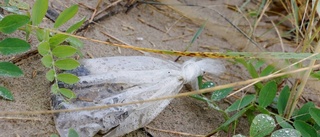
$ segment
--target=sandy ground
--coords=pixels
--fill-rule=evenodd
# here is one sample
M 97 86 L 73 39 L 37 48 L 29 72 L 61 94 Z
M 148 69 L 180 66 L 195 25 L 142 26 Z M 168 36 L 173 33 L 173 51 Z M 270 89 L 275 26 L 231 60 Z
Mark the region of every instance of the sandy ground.
M 253 51 L 257 49 L 234 29 L 222 18 L 209 8 L 172 6 L 175 10 L 165 6 L 156 6 L 141 4 L 134 8 L 126 14 L 122 12 L 110 17 L 104 19 L 78 34 L 90 38 L 118 43 L 125 43 L 136 46 L 160 49 L 175 50 L 183 51 L 196 32 L 199 28 L 205 18 L 209 18 L 206 28 L 190 49 L 190 51 L 201 51 L 214 52 L 230 50 L 239 51 Z M 47 69 L 42 66 L 40 62 L 40 55 L 36 54 L 29 57 L 17 63 L 24 72 L 24 76 L 20 78 L 12 78 L 0 79 L 0 83 L 9 88 L 14 93 L 15 101 L 7 101 L 0 98 L 0 111 L 21 111 L 44 110 L 50 110 L 50 92 L 49 94 L 50 83 L 44 79 Z M 222 115 L 218 112 L 208 108 L 206 104 L 186 96 L 185 98 L 174 99 L 168 107 L 151 123 L 148 126 L 152 128 L 167 130 L 173 132 L 181 132 L 191 134 L 205 135 L 220 125 L 223 121 Z M 52 115 L 40 115 L 16 116 L 9 117 L 32 118 L 27 120 L 21 120 L 13 118 L 9 120 L 0 118 L 0 136 L 12 137 L 15 136 L 27 137 L 34 136 L 48 136 L 56 132 Z M 120 56 L 141 55 L 154 56 L 169 60 L 174 60 L 176 56 L 160 55 L 140 52 L 91 42 L 92 41 L 83 41 L 85 46 L 82 50 L 86 58 L 94 57 L 95 58 L 109 56 Z M 199 1 L 193 0 L 180 0 L 184 3 L 199 5 L 208 5 L 222 13 L 228 18 L 236 24 L 246 24 L 243 18 L 233 11 L 227 9 L 223 4 L 227 3 L 240 6 L 242 2 L 236 0 L 220 1 L 203 0 Z M 250 78 L 247 73 L 240 65 L 236 65 L 224 59 L 227 70 L 225 74 L 219 77 L 211 78 L 217 85 L 246 80 Z M 67 7 L 80 2 L 90 7 L 95 7 L 97 0 L 79 1 L 55 1 L 50 3 L 50 7 L 60 12 Z M 89 18 L 93 12 L 84 6 L 80 6 L 79 13 L 69 24 L 78 20 L 85 16 Z M 183 136 L 185 135 L 174 133 L 168 133 L 147 128 L 147 132 L 156 137 L 175 136 Z M 241 133 L 246 135 L 248 132 L 248 124 L 245 119 L 241 119 L 236 133 Z M 127 135 L 128 136 L 149 136 L 145 131 L 139 130 Z M 275 43 L 269 50 L 278 50 L 279 44 Z M 271 31 L 267 37 L 276 37 L 275 32 Z M 49 26 L 53 23 L 46 19 L 44 26 Z M 309 91 L 316 91 L 317 87 L 309 86 Z M 220 132 L 215 136 L 227 136 L 225 132 Z M 36 40 L 32 40 L 34 50 L 36 47 Z M 120 42 L 104 34 L 110 35 L 120 40 Z M 111 10 L 115 10 L 123 8 L 118 6 Z M 182 57 L 181 61 L 189 59 L 186 57 Z M 221 102 L 222 106 L 227 107 L 226 103 Z M 270 25 L 262 23 L 261 26 L 270 26 Z M 32 0 L 28 0 L 29 4 L 33 4 Z M 269 42 L 262 40 L 261 44 Z M 107 5 L 102 3 L 101 8 Z M 185 14 L 179 14 L 179 10 Z M 188 92 L 185 89 L 180 92 Z M 189 19 L 184 16 L 189 15 Z M 163 3 L 167 0 L 161 0 Z M 313 100 L 311 96 L 309 100 Z M 314 98 L 319 98 L 319 95 Z

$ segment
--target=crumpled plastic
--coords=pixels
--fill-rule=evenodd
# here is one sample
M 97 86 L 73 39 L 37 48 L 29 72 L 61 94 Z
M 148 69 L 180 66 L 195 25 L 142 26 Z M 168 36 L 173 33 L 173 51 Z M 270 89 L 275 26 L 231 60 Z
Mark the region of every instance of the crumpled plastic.
M 185 62 L 181 65 L 177 63 L 152 57 L 142 56 L 120 56 L 116 57 L 108 57 L 92 59 L 85 59 L 80 61 L 81 66 L 69 72 L 79 76 L 80 80 L 77 84 L 71 85 L 60 84 L 59 86 L 69 88 L 74 91 L 77 97 L 69 102 L 64 101 L 64 98 L 58 94 L 52 94 L 52 106 L 54 110 L 63 109 L 69 109 L 112 104 L 134 102 L 178 94 L 184 84 L 190 83 L 194 90 L 199 90 L 197 77 L 206 73 L 217 75 L 223 73 L 225 69 L 220 61 L 211 59 L 203 59 L 197 60 L 194 58 Z M 137 129 L 145 126 L 149 123 L 170 103 L 171 99 L 164 100 L 109 108 L 108 109 L 72 112 L 64 112 L 55 114 L 55 119 L 56 127 L 61 137 L 67 137 L 69 128 L 75 129 L 81 137 L 91 137 L 97 134 L 101 134 L 105 137 L 113 137 L 122 136 Z

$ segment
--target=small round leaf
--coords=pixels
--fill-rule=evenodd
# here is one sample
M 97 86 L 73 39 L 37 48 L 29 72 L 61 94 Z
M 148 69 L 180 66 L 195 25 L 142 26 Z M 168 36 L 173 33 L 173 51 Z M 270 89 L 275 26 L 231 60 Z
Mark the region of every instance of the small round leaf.
M 43 57 L 44 56 L 48 54 L 50 50 L 50 46 L 48 42 L 42 42 L 38 45 L 38 49 L 39 55 L 40 53 Z
M 30 49 L 30 44 L 27 42 L 23 40 L 16 38 L 7 38 L 3 40 L 0 43 L 0 53 L 4 55 L 16 54 L 19 53 L 24 52 Z
M 0 62 L 0 76 L 16 77 L 18 77 L 22 75 L 23 75 L 23 73 L 21 69 L 17 66 L 9 62 Z
M 298 131 L 294 129 L 288 128 L 283 128 L 285 129 L 281 129 L 276 131 L 272 133 L 271 137 L 301 137 L 301 133 Z
M 272 132 L 276 126 L 274 119 L 270 116 L 265 114 L 258 114 L 253 120 L 250 127 L 250 136 L 255 137 L 264 137 Z
M 57 77 L 58 80 L 68 84 L 74 84 L 78 82 L 79 80 L 79 78 L 75 75 L 67 73 L 61 73 L 63 74 L 59 74 Z
M 80 64 L 79 62 L 73 59 L 61 59 L 63 60 L 59 60 L 55 62 L 55 66 L 61 69 L 66 70 L 71 70 L 77 68 Z
M 48 80 L 52 82 L 54 80 L 54 76 L 55 74 L 54 70 L 50 69 L 46 74 L 46 76 L 47 80 Z
M 73 91 L 72 91 L 69 89 L 64 88 L 60 88 L 60 93 L 64 96 L 70 99 L 77 97 L 76 96 Z
M 52 51 L 53 55 L 54 55 L 59 58 L 62 58 L 69 57 L 73 55 L 77 52 L 77 49 L 73 47 L 69 46 L 59 46 L 55 47 Z
M 13 95 L 12 94 L 7 88 L 0 86 L 0 96 L 4 98 L 5 99 L 7 99 L 12 101 L 13 99 Z
M 41 60 L 43 65 L 46 67 L 51 68 L 52 66 L 53 58 L 49 55 L 45 55 L 47 56 L 43 56 Z

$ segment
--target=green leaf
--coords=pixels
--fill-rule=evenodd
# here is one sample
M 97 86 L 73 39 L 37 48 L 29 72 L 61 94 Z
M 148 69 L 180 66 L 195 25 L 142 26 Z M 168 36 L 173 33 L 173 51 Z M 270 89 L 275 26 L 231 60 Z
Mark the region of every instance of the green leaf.
M 60 137 L 56 134 L 51 134 L 50 137 Z
M 257 71 L 253 65 L 251 64 L 253 63 L 248 63 L 246 67 L 248 71 L 252 78 L 258 78 L 259 76 L 258 72 Z M 263 86 L 263 84 L 260 82 L 256 83 L 255 86 L 257 86 L 260 90 Z
M 49 41 L 49 38 L 50 32 L 46 30 L 42 29 L 36 29 L 36 34 L 38 41 L 41 41 L 39 42 L 44 41 Z
M 48 68 L 51 68 L 53 64 L 53 59 L 51 55 L 46 55 L 42 57 L 41 61 L 44 66 Z
M 77 97 L 76 96 L 73 91 L 72 91 L 69 89 L 64 88 L 60 88 L 60 93 L 64 96 L 70 99 Z
M 287 102 L 289 98 L 290 92 L 289 86 L 286 85 L 282 90 L 280 93 L 277 105 L 278 112 L 280 115 L 284 115 L 283 114 L 286 107 Z
M 264 68 L 260 74 L 260 77 L 266 76 L 272 73 L 275 69 L 272 65 L 268 65 L 265 69 Z
M 50 69 L 46 74 L 47 81 L 48 80 L 52 82 L 54 79 L 54 77 L 55 73 L 53 69 Z
M 48 42 L 44 41 L 44 42 L 39 43 L 38 48 L 37 48 L 40 55 L 44 56 L 48 54 L 50 51 L 50 46 Z
M 9 1 L 10 5 L 15 6 L 20 9 L 29 10 L 30 7 L 29 7 L 28 3 L 24 2 L 21 0 L 11 0 Z
M 81 20 L 69 27 L 66 31 L 68 33 L 72 33 L 81 27 L 85 20 L 86 20 L 84 16 Z
M 261 91 L 259 92 L 259 96 L 258 100 L 259 106 L 263 107 L 264 108 L 271 104 L 273 101 L 276 95 L 277 90 L 277 86 L 275 81 L 269 81 L 266 85 L 262 87 Z
M 79 80 L 79 78 L 75 75 L 67 73 L 61 73 L 63 74 L 59 74 L 57 77 L 58 80 L 68 84 L 74 84 L 78 82 Z
M 48 9 L 48 0 L 36 0 L 32 8 L 32 14 L 31 16 L 32 24 L 36 26 L 40 24 L 41 23 L 43 18 L 44 18 L 46 13 Z
M 59 58 L 63 58 L 68 57 L 74 55 L 77 51 L 77 49 L 73 47 L 69 46 L 59 46 L 55 47 L 52 51 L 53 55 L 54 55 Z
M 311 117 L 310 113 L 309 115 L 309 110 L 310 108 L 314 108 L 315 106 L 313 102 L 309 102 L 305 104 L 300 108 L 300 109 L 295 116 L 295 120 L 308 121 Z
M 281 129 L 276 131 L 272 133 L 271 137 L 301 137 L 301 133 L 297 130 L 289 128 L 283 128 L 285 129 Z
M 317 72 L 311 73 L 311 76 L 318 79 L 319 81 L 320 79 L 320 71 L 315 71 Z
M 68 132 L 68 137 L 79 137 L 78 133 L 73 129 L 71 127 Z
M 17 66 L 9 62 L 0 62 L 0 76 L 14 77 L 18 77 L 23 75 L 23 73 L 21 69 Z
M 255 97 L 254 95 L 247 95 L 243 97 L 244 98 L 239 99 L 230 106 L 224 111 L 229 112 L 233 111 L 238 110 L 245 107 L 250 104 L 250 103 L 254 101 Z
M 241 110 L 235 114 L 222 124 L 216 129 L 212 132 L 215 132 L 222 129 L 230 124 L 236 120 L 244 114 L 245 114 L 245 112 L 253 107 L 252 105 L 249 106 Z
M 54 95 L 55 94 L 59 93 L 59 88 L 57 84 L 56 83 L 52 85 L 51 87 L 51 91 Z
M 66 41 L 69 42 L 70 45 L 76 48 L 82 48 L 83 46 L 83 42 L 77 38 L 73 37 L 69 37 L 69 39 L 68 37 Z
M 207 98 L 201 95 L 196 94 L 194 95 L 190 95 L 191 97 L 200 101 L 202 101 L 206 102 L 209 100 Z
M 303 137 L 317 137 L 317 133 L 315 129 L 311 126 L 305 122 L 299 120 L 295 120 L 293 124 L 295 128 L 296 129 L 301 133 Z
M 209 81 L 207 82 L 202 83 L 200 89 L 204 89 L 214 87 L 215 85 L 213 82 Z
M 283 118 L 277 115 L 275 116 L 276 118 L 276 120 L 279 125 L 283 128 L 289 128 L 293 129 L 293 126 L 284 120 L 283 119 Z
M 4 33 L 8 33 L 8 34 L 13 32 L 17 30 L 18 28 L 23 26 L 29 22 L 29 17 L 24 15 L 20 15 L 14 14 L 16 15 L 9 15 L 4 17 L 0 22 L 0 31 Z
M 6 88 L 1 86 L 0 87 L 0 96 L 5 99 L 13 101 L 11 100 L 14 100 L 13 97 L 12 93 Z
M 229 95 L 229 93 L 233 91 L 233 88 L 228 88 L 219 90 L 213 92 L 211 96 L 211 100 L 218 101 L 224 98 Z
M 261 60 L 257 60 L 257 61 L 254 66 L 255 69 L 257 70 L 262 67 L 265 63 L 265 61 Z
M 4 55 L 8 55 L 13 54 L 24 52 L 30 49 L 30 44 L 23 40 L 16 38 L 7 38 L 3 40 L 0 43 L 0 53 Z
M 61 34 L 57 34 L 53 36 L 49 39 L 50 46 L 53 48 L 58 45 L 65 41 L 69 36 L 67 35 Z
M 55 66 L 61 69 L 66 70 L 71 70 L 76 68 L 80 65 L 79 62 L 73 59 L 61 59 L 63 60 L 59 60 L 55 62 Z
M 320 124 L 320 109 L 316 108 L 310 108 L 309 111 L 309 113 L 311 116 L 319 126 Z
M 60 14 L 57 19 L 54 25 L 54 28 L 58 28 L 59 27 L 65 23 L 73 17 L 74 17 L 74 16 L 78 11 L 78 6 L 76 5 L 74 5 L 66 9 L 61 13 Z
M 14 6 L 0 6 L 1 8 L 9 12 L 11 12 L 17 14 L 23 14 L 19 9 L 18 7 Z
M 253 137 L 263 137 L 270 134 L 274 129 L 276 126 L 274 119 L 270 116 L 265 114 L 258 114 L 253 120 L 250 127 L 250 136 Z
M 192 39 L 188 45 L 185 50 L 186 51 L 190 48 L 195 41 L 200 35 L 204 28 L 207 22 L 208 21 L 204 22 L 201 26 L 197 31 L 195 35 L 194 35 Z

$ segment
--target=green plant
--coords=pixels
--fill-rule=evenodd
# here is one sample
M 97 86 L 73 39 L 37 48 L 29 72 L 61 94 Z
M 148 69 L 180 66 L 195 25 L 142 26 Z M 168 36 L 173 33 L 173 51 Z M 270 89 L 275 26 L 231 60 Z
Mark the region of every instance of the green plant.
M 29 6 L 23 2 L 10 0 L 12 1 L 6 1 L 5 6 L 0 6 L 4 9 L 15 14 L 11 15 L 8 15 L 3 18 L 0 23 L 0 31 L 4 33 L 11 33 L 18 29 L 20 29 L 26 32 L 26 39 L 28 39 L 30 34 L 35 34 L 40 43 L 37 46 L 39 54 L 43 56 L 41 60 L 42 64 L 50 70 L 46 74 L 46 78 L 53 83 L 51 91 L 56 94 L 61 94 L 70 99 L 75 97 L 75 95 L 71 90 L 64 88 L 58 88 L 58 82 L 60 81 L 67 84 L 73 84 L 79 81 L 78 77 L 69 73 L 58 73 L 62 70 L 69 70 L 77 68 L 80 64 L 73 57 L 75 54 L 80 53 L 79 50 L 83 45 L 79 39 L 62 34 L 51 33 L 49 28 L 41 28 L 39 26 L 43 19 L 48 8 L 48 0 L 36 0 L 33 6 L 31 14 L 26 11 L 27 15 L 20 15 L 24 13 L 19 9 L 27 10 Z M 0 53 L 4 55 L 15 54 L 28 50 L 31 47 L 28 43 L 22 40 L 14 38 L 8 38 L 0 42 Z M 73 5 L 65 10 L 59 15 L 52 28 L 55 30 L 57 29 L 74 17 L 78 10 L 78 5 Z M 9 76 L 14 77 L 22 75 L 22 71 L 10 62 L 1 62 L 0 71 L 0 76 Z M 84 18 L 69 27 L 66 31 L 66 33 L 72 34 L 82 25 L 85 20 Z M 1 93 L 0 95 L 5 98 L 11 100 L 13 99 L 12 94 L 5 87 L 0 87 Z
M 78 133 L 73 129 L 71 127 L 68 132 L 68 137 L 79 137 Z M 55 134 L 51 134 L 50 137 L 59 137 L 59 135 Z
M 71 70 L 76 68 L 80 65 L 79 62 L 72 58 L 79 50 L 78 49 L 82 47 L 82 43 L 78 39 L 62 34 L 51 34 L 47 29 L 43 29 L 39 27 L 37 27 L 41 22 L 48 8 L 48 0 L 37 0 L 34 5 L 32 10 L 31 21 L 33 26 L 36 30 L 36 35 L 39 41 L 38 48 L 39 53 L 43 56 L 41 60 L 42 64 L 46 67 L 50 69 L 46 74 L 46 78 L 50 81 L 53 81 L 54 83 L 51 88 L 51 91 L 55 94 L 61 93 L 63 95 L 67 98 L 70 99 L 75 97 L 75 95 L 70 89 L 64 88 L 59 88 L 58 83 L 59 81 L 63 82 L 67 84 L 73 84 L 78 82 L 79 78 L 72 74 L 68 73 L 64 73 L 58 74 L 59 70 Z M 58 17 L 53 26 L 53 29 L 57 29 L 68 21 L 75 16 L 78 10 L 78 5 L 73 5 L 62 12 Z M 71 34 L 75 31 L 81 26 L 85 19 L 83 19 L 69 27 L 66 32 Z M 65 41 L 69 42 L 71 44 L 64 44 Z
M 3 55 L 9 55 L 21 53 L 26 51 L 30 49 L 30 44 L 24 40 L 22 40 L 18 38 L 5 38 L 4 40 L 0 41 L 0 54 Z M 29 17 L 24 15 L 16 15 L 12 14 L 14 15 L 8 15 L 3 18 L 0 22 L 0 32 L 7 34 L 13 33 L 14 32 L 19 28 L 26 25 L 29 21 Z M 19 77 L 23 75 L 22 71 L 19 67 L 14 64 L 10 62 L 2 62 L 4 61 L 0 62 L 0 76 L 7 77 Z M 0 96 L 5 99 L 12 100 L 14 99 L 12 94 L 10 90 L 2 86 L 0 86 Z

